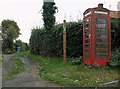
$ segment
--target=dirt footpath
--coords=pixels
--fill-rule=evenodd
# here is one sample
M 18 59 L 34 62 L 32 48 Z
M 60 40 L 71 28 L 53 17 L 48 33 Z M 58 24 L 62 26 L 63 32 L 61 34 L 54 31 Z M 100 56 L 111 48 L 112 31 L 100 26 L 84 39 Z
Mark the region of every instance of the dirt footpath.
M 31 60 L 26 57 L 19 57 L 19 59 L 23 61 L 26 67 L 25 71 L 21 73 L 16 76 L 12 77 L 14 78 L 7 79 L 4 77 L 2 82 L 2 86 L 5 87 L 57 87 L 59 86 L 60 88 L 60 85 L 55 84 L 51 82 L 41 79 L 38 74 L 38 69 L 36 64 L 30 61 Z M 8 69 L 7 68 L 11 66 L 12 62 L 10 59 L 13 57 L 15 57 L 15 55 L 5 55 L 2 57 L 6 60 L 2 63 L 4 64 L 2 70 L 3 68 L 4 73 L 3 71 L 3 76 L 5 72 L 6 73 Z

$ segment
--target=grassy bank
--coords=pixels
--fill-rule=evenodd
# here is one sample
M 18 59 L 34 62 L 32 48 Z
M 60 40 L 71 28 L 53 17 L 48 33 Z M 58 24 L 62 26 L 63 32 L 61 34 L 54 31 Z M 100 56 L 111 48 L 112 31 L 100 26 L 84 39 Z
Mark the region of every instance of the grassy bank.
M 32 55 L 28 52 L 25 53 L 20 53 L 16 55 L 21 56 L 26 56 L 28 57 L 39 64 L 39 75 L 43 78 L 47 80 L 53 81 L 53 82 L 64 85 L 65 86 L 73 86 L 88 87 L 92 87 L 99 86 L 101 84 L 114 80 L 118 79 L 118 70 L 113 68 L 111 68 L 107 66 L 105 67 L 106 66 L 98 67 L 92 67 L 81 64 L 79 65 L 72 65 L 69 57 L 67 60 L 67 64 L 65 65 L 63 64 L 63 60 L 62 58 L 54 57 L 53 58 L 47 57 L 43 57 L 35 55 Z
M 10 59 L 13 60 L 14 63 L 15 61 L 14 65 L 11 66 L 10 71 L 9 69 L 6 75 L 9 79 L 9 77 L 12 77 L 24 71 L 25 69 L 24 63 L 20 60 L 18 59 Z

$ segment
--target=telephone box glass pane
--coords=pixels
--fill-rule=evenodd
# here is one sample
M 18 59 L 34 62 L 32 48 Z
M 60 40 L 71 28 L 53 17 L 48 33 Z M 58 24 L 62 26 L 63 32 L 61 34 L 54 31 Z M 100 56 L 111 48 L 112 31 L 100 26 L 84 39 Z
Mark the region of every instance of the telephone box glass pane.
M 95 26 L 97 26 L 97 28 L 104 28 L 108 25 L 107 24 L 103 24 L 99 23 Z
M 85 22 L 85 29 L 89 29 L 89 21 L 88 18 Z
M 101 59 L 102 57 L 102 59 L 107 58 L 107 55 L 105 54 L 99 54 L 98 53 L 97 58 Z
M 109 41 L 106 39 L 96 39 L 96 43 L 107 43 Z
M 99 34 L 95 36 L 97 37 L 95 38 L 100 39 L 107 39 L 107 35 L 105 34 Z
M 96 48 L 108 48 L 108 44 L 96 44 Z
M 107 19 L 103 18 L 97 18 L 97 22 L 100 23 L 106 23 L 107 21 Z
M 85 53 L 89 53 L 89 49 L 85 49 Z
M 87 58 L 85 59 L 90 58 L 89 54 L 85 54 L 84 57 Z
M 107 53 L 108 50 L 104 49 L 96 49 L 96 52 L 99 53 Z

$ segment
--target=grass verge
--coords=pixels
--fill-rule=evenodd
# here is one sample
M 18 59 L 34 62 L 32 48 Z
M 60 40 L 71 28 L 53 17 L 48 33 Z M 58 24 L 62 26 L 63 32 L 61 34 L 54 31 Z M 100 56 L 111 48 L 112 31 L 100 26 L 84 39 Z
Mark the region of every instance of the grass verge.
M 96 87 L 100 85 L 101 84 L 114 80 L 118 79 L 118 70 L 114 68 L 111 68 L 107 66 L 97 67 L 92 67 L 81 64 L 82 65 L 72 65 L 70 61 L 70 58 L 67 59 L 67 64 L 65 65 L 63 64 L 63 60 L 62 58 L 54 57 L 53 58 L 47 57 L 42 57 L 37 55 L 33 55 L 28 52 L 24 52 L 26 53 L 20 53 L 16 55 L 22 56 L 26 56 L 39 64 L 39 75 L 44 79 L 49 80 L 62 85 L 67 86 L 90 87 Z
M 15 62 L 14 65 L 11 66 L 10 71 L 9 69 L 6 75 L 7 79 L 8 78 L 12 77 L 24 71 L 25 70 L 25 66 L 23 62 L 19 59 L 11 59 Z

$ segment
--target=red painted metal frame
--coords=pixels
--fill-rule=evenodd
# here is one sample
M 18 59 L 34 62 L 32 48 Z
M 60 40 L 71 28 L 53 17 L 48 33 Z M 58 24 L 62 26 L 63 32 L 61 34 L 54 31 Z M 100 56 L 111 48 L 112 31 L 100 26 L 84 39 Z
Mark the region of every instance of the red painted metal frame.
M 92 65 L 107 65 L 109 60 L 111 59 L 111 30 L 110 32 L 111 25 L 110 21 L 109 10 L 105 9 L 106 8 L 102 8 L 96 7 L 98 8 L 94 8 L 90 9 L 92 8 L 86 10 L 84 13 L 83 26 L 83 61 L 85 64 Z M 94 53 L 95 49 L 95 43 L 96 37 L 95 39 L 96 35 L 96 31 L 95 33 L 96 29 L 96 22 L 97 24 L 96 19 L 98 18 L 105 18 L 109 21 L 107 22 L 108 26 L 108 41 L 109 39 L 108 46 L 109 44 L 108 48 L 109 46 L 108 58 L 107 59 L 101 58 L 102 59 L 97 59 L 95 56 L 95 51 Z M 88 18 L 89 20 L 89 26 L 90 24 L 89 32 L 91 33 L 89 33 L 91 36 L 89 40 L 89 51 L 90 49 L 89 56 L 90 54 L 89 58 L 85 58 L 85 50 L 84 52 L 85 48 L 84 46 L 85 44 L 85 23 L 84 23 Z M 108 12 L 108 15 L 95 14 L 94 11 L 101 11 Z M 91 14 L 85 17 L 85 14 L 89 12 L 87 11 L 91 11 Z M 100 50 L 104 49 L 105 48 L 100 48 Z M 104 42 L 103 44 L 105 44 Z

